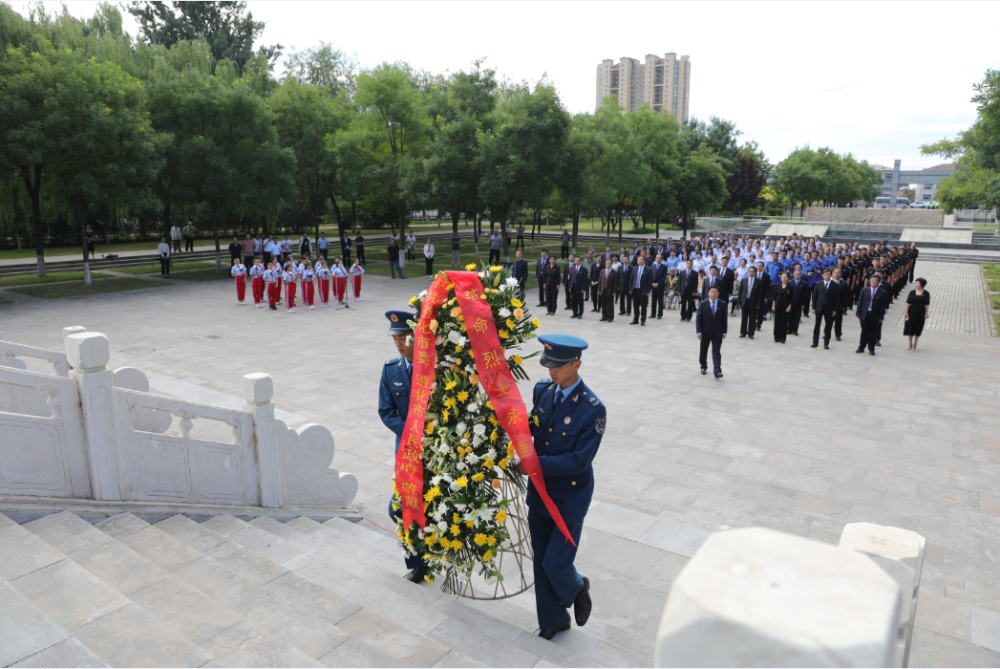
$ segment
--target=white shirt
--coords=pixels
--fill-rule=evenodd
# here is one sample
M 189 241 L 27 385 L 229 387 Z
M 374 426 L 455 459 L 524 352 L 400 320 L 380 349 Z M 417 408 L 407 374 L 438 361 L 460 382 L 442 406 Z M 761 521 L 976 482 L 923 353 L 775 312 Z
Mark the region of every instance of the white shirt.
M 352 276 L 359 276 L 365 272 L 364 268 L 359 265 L 355 265 L 350 268 L 349 273 Z
M 426 244 L 424 247 L 423 252 L 426 258 L 433 258 L 435 254 L 435 249 L 433 244 Z
M 240 276 L 246 275 L 247 271 L 245 265 L 238 263 L 232 267 L 231 272 L 231 276 L 235 277 Z
M 250 278 L 257 278 L 263 276 L 264 270 L 260 265 L 255 265 L 250 268 L 249 272 Z

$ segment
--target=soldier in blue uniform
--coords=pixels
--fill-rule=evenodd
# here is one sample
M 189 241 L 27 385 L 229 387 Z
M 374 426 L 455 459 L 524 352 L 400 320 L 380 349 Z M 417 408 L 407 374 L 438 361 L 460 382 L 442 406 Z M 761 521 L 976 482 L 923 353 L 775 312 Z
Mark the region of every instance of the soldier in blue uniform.
M 411 384 L 413 352 L 412 331 L 407 321 L 414 316 L 410 311 L 388 311 L 384 314 L 390 322 L 389 335 L 393 337 L 394 344 L 400 355 L 386 362 L 383 367 L 379 391 L 379 407 L 378 412 L 382 421 L 395 435 L 395 449 L 398 450 L 408 413 Z M 406 566 L 410 571 L 403 577 L 415 583 L 422 582 L 428 570 L 423 560 L 417 556 L 407 556 L 405 560 Z M 389 514 L 395 524 L 397 520 L 397 511 L 393 506 L 399 503 L 394 495 L 389 506 Z
M 568 335 L 546 335 L 538 337 L 544 348 L 539 364 L 549 369 L 551 381 L 539 382 L 534 389 L 532 410 L 528 419 L 547 492 L 559 511 L 575 543 L 579 545 L 584 519 L 590 505 L 594 488 L 593 462 L 606 428 L 606 408 L 579 376 L 582 351 L 588 347 L 587 341 Z M 529 510 L 528 519 L 533 552 L 536 605 L 541 637 L 550 641 L 557 632 L 570 630 L 571 622 L 567 609 L 573 607 L 577 626 L 587 623 L 592 608 L 589 579 L 580 576 L 574 566 L 577 548 L 562 535 L 533 485 L 529 485 L 527 500 Z

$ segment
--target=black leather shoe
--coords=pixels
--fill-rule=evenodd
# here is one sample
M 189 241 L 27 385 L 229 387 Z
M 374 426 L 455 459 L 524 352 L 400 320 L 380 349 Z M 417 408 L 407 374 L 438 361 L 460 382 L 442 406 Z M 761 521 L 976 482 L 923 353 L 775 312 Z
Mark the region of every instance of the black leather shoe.
M 404 576 L 405 579 L 418 584 L 424 582 L 424 578 L 428 571 L 428 566 L 422 566 L 412 570 Z
M 823 346 L 824 350 L 830 350 L 830 349 L 829 345 L 825 345 Z
M 583 590 L 579 593 L 574 602 L 574 615 L 577 626 L 583 627 L 587 622 L 591 613 L 592 607 L 592 601 L 589 592 L 590 583 L 588 577 L 583 577 L 584 586 Z
M 716 370 L 714 373 L 715 378 L 723 378 L 723 374 L 721 370 Z
M 873 356 L 875 356 L 876 355 L 874 350 L 870 350 L 872 351 L 869 351 L 868 355 Z
M 812 345 L 811 343 L 811 348 L 818 348 L 818 343 L 813 343 Z
M 630 322 L 630 325 L 637 325 L 640 323 L 636 320 L 634 320 Z
M 841 341 L 841 337 L 837 336 L 836 339 L 837 342 Z
M 700 372 L 701 372 L 702 375 L 707 375 L 707 368 L 701 368 Z
M 544 639 L 550 640 L 554 637 L 556 633 L 569 630 L 571 626 L 571 620 L 568 612 L 565 622 L 561 625 L 555 628 L 541 629 L 537 635 Z
M 856 354 L 862 354 L 865 352 L 864 349 L 865 348 L 859 348 L 856 350 Z

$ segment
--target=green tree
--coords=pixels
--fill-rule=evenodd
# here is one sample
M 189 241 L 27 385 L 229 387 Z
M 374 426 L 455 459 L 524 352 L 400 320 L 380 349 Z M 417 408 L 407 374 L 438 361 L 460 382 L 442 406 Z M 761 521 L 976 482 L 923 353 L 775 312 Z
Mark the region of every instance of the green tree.
M 685 222 L 683 233 L 686 237 L 687 231 L 686 222 L 692 213 L 711 211 L 720 207 L 727 193 L 726 189 L 725 170 L 722 160 L 707 145 L 701 145 L 695 150 L 686 152 L 682 157 L 676 197 L 678 209 Z
M 826 193 L 826 186 L 825 182 L 826 174 L 816 167 L 816 153 L 807 146 L 793 152 L 777 166 L 772 183 L 775 191 L 787 199 L 792 207 L 797 202 L 800 206 L 800 210 L 804 213 L 804 208 L 813 201 L 821 200 Z
M 947 139 L 920 147 L 924 155 L 940 155 L 955 160 L 956 171 L 940 182 L 937 191 L 937 198 L 947 211 L 975 205 L 982 205 L 988 208 L 1000 207 L 1000 70 L 987 70 L 982 82 L 974 85 L 975 94 L 971 97 L 977 108 L 977 118 L 971 127 L 953 139 Z
M 596 140 L 596 147 L 591 173 L 591 187 L 588 200 L 589 206 L 598 211 L 609 242 L 611 232 L 617 228 L 619 245 L 622 240 L 624 218 L 628 206 L 640 199 L 650 175 L 650 166 L 645 163 L 636 135 L 630 128 L 614 96 L 607 99 L 590 121 L 592 130 Z
M 680 174 L 680 161 L 682 144 L 679 129 L 673 116 L 669 114 L 655 113 L 649 105 L 643 104 L 638 110 L 624 116 L 626 124 L 634 136 L 643 164 L 648 170 L 645 178 L 641 183 L 640 197 L 633 209 L 633 219 L 637 224 L 637 216 L 641 216 L 644 225 L 648 224 L 652 218 L 655 223 L 657 240 L 659 236 L 659 227 L 662 216 L 667 212 L 677 208 L 677 196 Z
M 321 41 L 319 45 L 289 54 L 285 61 L 286 73 L 292 76 L 301 83 L 327 88 L 334 95 L 345 94 L 352 97 L 356 89 L 359 66 L 356 59 L 348 57 L 343 51 L 326 42 Z

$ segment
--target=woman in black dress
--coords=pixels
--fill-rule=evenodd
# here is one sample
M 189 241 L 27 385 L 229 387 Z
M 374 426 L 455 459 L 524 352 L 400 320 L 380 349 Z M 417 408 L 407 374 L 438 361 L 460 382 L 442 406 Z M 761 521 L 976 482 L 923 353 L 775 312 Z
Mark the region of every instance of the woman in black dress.
M 556 262 L 555 256 L 549 256 L 549 264 L 543 269 L 543 281 L 545 288 L 547 315 L 555 315 L 558 305 L 558 293 L 561 280 L 560 273 L 560 269 Z
M 925 290 L 926 282 L 925 278 L 917 278 L 915 282 L 916 288 L 909 293 L 906 302 L 904 333 L 909 339 L 909 345 L 908 350 L 916 350 L 918 340 L 922 333 L 926 319 L 929 315 L 929 309 L 930 297 L 929 292 Z
M 774 342 L 784 344 L 786 341 L 788 328 L 789 318 L 791 312 L 792 296 L 793 289 L 789 284 L 789 277 L 787 271 L 780 274 L 781 283 L 773 288 L 772 309 L 774 316 Z

